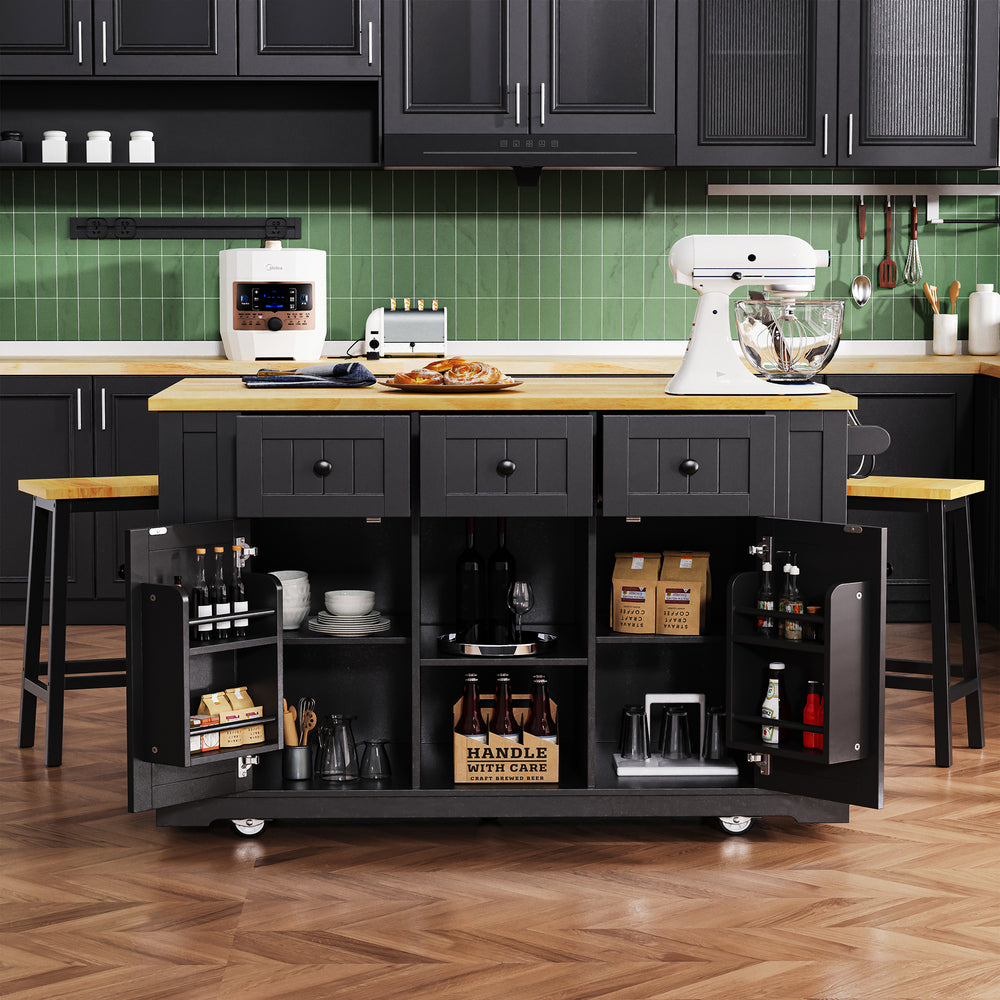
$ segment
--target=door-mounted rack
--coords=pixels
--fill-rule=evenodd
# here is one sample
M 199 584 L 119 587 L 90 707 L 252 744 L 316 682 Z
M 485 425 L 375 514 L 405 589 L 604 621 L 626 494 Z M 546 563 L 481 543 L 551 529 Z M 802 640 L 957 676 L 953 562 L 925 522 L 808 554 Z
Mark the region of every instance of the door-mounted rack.
M 957 218 L 945 219 L 940 216 L 940 198 L 944 196 L 975 196 L 1000 198 L 1000 185 L 976 185 L 966 184 L 944 185 L 868 184 L 708 184 L 707 196 L 800 196 L 805 197 L 824 196 L 839 196 L 856 198 L 860 196 L 883 197 L 889 196 L 896 199 L 926 198 L 926 222 L 933 224 L 1000 224 L 1000 210 L 991 218 Z

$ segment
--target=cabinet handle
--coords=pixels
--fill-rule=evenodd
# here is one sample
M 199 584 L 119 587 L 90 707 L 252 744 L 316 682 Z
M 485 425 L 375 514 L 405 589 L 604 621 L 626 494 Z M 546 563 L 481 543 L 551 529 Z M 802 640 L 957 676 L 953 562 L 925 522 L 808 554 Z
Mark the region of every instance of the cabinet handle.
M 852 112 L 848 117 L 848 140 L 847 153 L 848 157 L 853 155 L 853 132 L 854 126 L 853 121 L 854 117 Z
M 77 431 L 82 431 L 82 389 L 78 387 L 76 391 L 76 400 L 77 422 Z
M 316 476 L 325 478 L 331 474 L 333 468 L 332 464 L 328 461 L 321 459 L 316 462 L 313 467 L 313 471 Z
M 829 113 L 823 115 L 823 149 L 822 154 L 825 158 L 828 154 L 829 124 Z
M 77 37 L 78 51 L 78 64 L 83 65 L 82 38 L 82 20 L 78 20 L 77 25 L 77 31 L 78 39 Z
M 545 84 L 543 81 L 540 86 L 540 125 L 545 126 Z
M 373 22 L 369 20 L 368 25 L 368 64 L 369 66 L 373 65 Z
M 700 465 L 695 459 L 687 459 L 679 464 L 679 472 L 686 476 L 692 476 L 699 471 Z
M 515 462 L 507 458 L 505 458 L 498 463 L 497 468 L 497 472 L 499 475 L 508 477 L 516 471 L 516 466 Z
M 521 86 L 519 82 L 515 86 L 515 125 L 520 127 L 521 121 L 521 107 L 520 105 L 521 99 L 520 95 L 521 91 Z
M 106 389 L 102 387 L 101 392 L 101 430 L 106 431 Z
M 102 64 L 107 65 L 107 24 L 106 20 L 102 20 Z

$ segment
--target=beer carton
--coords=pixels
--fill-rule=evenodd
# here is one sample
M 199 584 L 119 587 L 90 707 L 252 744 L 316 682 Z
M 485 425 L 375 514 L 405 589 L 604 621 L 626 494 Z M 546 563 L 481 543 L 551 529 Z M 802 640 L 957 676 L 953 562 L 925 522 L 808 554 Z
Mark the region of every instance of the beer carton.
M 536 737 L 529 733 L 522 733 L 522 743 L 517 743 L 489 732 L 486 744 L 454 732 L 454 780 L 456 784 L 487 783 L 558 783 L 559 765 L 559 744 Z M 530 706 L 531 696 L 514 694 L 512 700 L 515 716 L 522 727 Z M 481 699 L 482 714 L 488 725 L 492 710 L 493 695 L 483 695 Z M 453 706 L 453 724 L 457 724 L 461 713 L 462 703 L 461 699 Z M 558 711 L 556 703 L 550 700 L 553 717 L 558 725 Z
M 635 553 L 616 553 L 612 581 L 610 626 L 613 631 L 627 633 L 654 634 L 656 630 L 654 610 L 656 588 L 659 575 L 661 558 L 660 553 L 639 552 Z
M 238 722 L 242 719 L 242 715 L 234 709 L 224 690 L 203 695 L 197 711 L 197 715 L 212 715 L 217 717 L 218 724 L 225 724 Z M 219 736 L 219 748 L 224 750 L 239 747 L 242 743 L 242 737 L 238 729 L 220 731 Z
M 708 603 L 711 595 L 711 581 L 708 552 L 683 552 L 665 551 L 656 588 L 655 632 L 661 635 L 701 635 L 707 624 Z

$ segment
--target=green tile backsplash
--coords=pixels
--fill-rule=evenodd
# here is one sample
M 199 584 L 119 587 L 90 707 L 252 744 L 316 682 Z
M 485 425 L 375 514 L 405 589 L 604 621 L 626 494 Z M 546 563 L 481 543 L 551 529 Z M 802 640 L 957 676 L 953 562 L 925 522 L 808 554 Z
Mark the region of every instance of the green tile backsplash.
M 70 241 L 67 218 L 78 215 L 301 215 L 304 246 L 327 250 L 329 340 L 360 338 L 368 311 L 394 297 L 437 299 L 451 309 L 449 331 L 453 339 L 531 341 L 678 341 L 686 338 L 697 295 L 674 283 L 667 267 L 668 248 L 682 235 L 701 232 L 789 232 L 833 253 L 832 267 L 818 273 L 817 296 L 849 299 L 850 282 L 860 269 L 854 203 L 846 197 L 706 197 L 706 183 L 997 183 L 997 174 L 984 172 L 722 171 L 543 171 L 537 187 L 517 187 L 512 171 L 102 170 L 98 169 L 0 169 L 0 341 L 215 341 L 218 337 L 218 250 L 246 242 L 210 240 Z M 964 332 L 967 296 L 977 281 L 1000 283 L 1000 242 L 997 224 L 931 225 L 921 222 L 918 241 L 926 278 L 945 294 L 955 277 L 962 281 L 961 324 Z M 901 280 L 894 291 L 875 289 L 867 307 L 846 309 L 844 339 L 913 341 L 930 338 L 930 311 L 919 288 L 901 283 L 908 242 L 908 202 L 894 212 L 893 249 Z M 870 199 L 864 271 L 873 281 L 884 250 L 884 202 Z M 997 205 L 994 197 L 943 197 L 941 215 L 996 219 Z

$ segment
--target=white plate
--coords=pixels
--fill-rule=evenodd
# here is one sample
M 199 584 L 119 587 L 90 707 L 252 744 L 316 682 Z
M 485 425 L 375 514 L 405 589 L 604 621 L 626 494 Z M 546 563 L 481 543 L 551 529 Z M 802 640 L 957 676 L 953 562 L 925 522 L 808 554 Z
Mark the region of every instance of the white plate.
M 391 627 L 391 621 L 387 618 L 383 618 L 373 623 L 365 625 L 347 626 L 330 625 L 320 622 L 316 617 L 309 619 L 308 625 L 310 630 L 330 635 L 351 636 L 365 635 L 387 630 Z
M 336 624 L 347 624 L 364 623 L 381 620 L 382 616 L 380 612 L 374 611 L 366 615 L 350 616 L 335 615 L 324 611 L 318 611 L 316 617 L 321 621 Z

